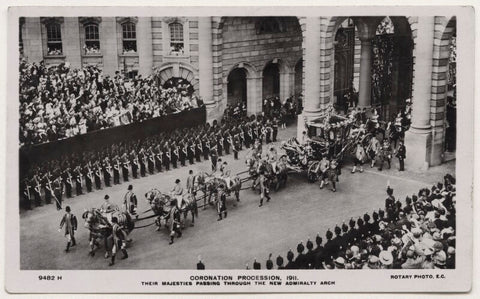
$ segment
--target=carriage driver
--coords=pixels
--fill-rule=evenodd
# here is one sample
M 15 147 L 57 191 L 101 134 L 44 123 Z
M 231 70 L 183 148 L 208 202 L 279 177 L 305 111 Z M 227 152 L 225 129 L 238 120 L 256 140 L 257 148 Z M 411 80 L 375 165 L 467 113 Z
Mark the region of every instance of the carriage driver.
M 110 202 L 109 199 L 110 198 L 109 195 L 105 195 L 104 200 L 100 208 L 101 213 L 107 218 L 110 223 L 112 220 L 112 211 L 113 213 L 116 209 L 115 210 L 115 205 Z

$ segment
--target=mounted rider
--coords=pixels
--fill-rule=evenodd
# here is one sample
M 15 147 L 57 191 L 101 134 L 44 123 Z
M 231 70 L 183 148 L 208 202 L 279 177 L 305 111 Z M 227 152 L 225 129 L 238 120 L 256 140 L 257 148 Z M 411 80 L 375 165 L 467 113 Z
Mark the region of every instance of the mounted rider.
M 230 177 L 231 173 L 231 170 L 230 170 L 227 162 L 225 161 L 221 164 L 220 169 L 220 178 L 224 180 L 225 180 L 227 189 L 230 189 L 232 186 L 232 181 Z
M 109 195 L 105 195 L 104 200 L 100 208 L 100 212 L 104 215 L 111 224 L 112 218 L 112 213 L 117 210 L 117 206 L 109 201 Z

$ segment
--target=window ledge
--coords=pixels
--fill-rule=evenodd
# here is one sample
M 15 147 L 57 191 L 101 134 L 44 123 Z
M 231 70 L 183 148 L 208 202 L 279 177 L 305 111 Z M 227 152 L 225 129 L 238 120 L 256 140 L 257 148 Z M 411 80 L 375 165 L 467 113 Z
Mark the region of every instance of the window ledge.
M 103 54 L 101 53 L 94 53 L 92 54 L 84 54 L 81 56 L 86 57 L 103 57 Z
M 66 56 L 62 54 L 63 55 L 45 55 L 44 58 L 47 59 L 54 59 L 58 58 L 56 59 L 60 58 L 62 59 L 66 58 Z
M 139 56 L 138 53 L 123 53 L 118 56 L 122 57 L 137 57 Z
M 167 58 L 189 58 L 190 56 L 191 55 L 185 53 L 181 55 L 176 55 L 168 54 L 164 56 Z

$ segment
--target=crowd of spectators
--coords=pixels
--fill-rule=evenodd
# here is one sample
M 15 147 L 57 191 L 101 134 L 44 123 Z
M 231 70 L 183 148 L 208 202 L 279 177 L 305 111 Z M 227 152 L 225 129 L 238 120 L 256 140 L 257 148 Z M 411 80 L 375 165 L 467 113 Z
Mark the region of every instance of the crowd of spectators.
M 384 210 L 375 211 L 372 215 L 366 214 L 334 228 L 333 232 L 329 230 L 325 233 L 326 241 L 325 245 L 321 236 L 317 235 L 315 240 L 316 246 L 308 239 L 305 245 L 301 241 L 297 246 L 296 255 L 290 250 L 285 261 L 282 256 L 278 256 L 275 261 L 278 269 L 455 269 L 456 196 L 455 179 L 452 175 L 446 174 L 443 181 L 429 188 L 421 188 L 418 193 L 406 197 L 403 203 L 393 197 L 393 189 L 387 187 L 387 197 Z M 267 269 L 274 269 L 274 264 L 270 256 L 265 265 Z M 255 260 L 253 264 L 253 269 L 261 269 L 261 264 Z
M 144 77 L 140 76 L 130 79 L 118 71 L 112 76 L 106 75 L 96 66 L 89 66 L 79 69 L 70 68 L 69 63 L 62 63 L 57 66 L 46 66 L 43 62 L 37 63 L 20 62 L 20 133 L 20 145 L 26 145 L 42 143 L 70 137 L 88 132 L 136 122 L 204 105 L 198 97 L 189 92 L 191 85 L 186 81 L 174 87 L 164 88 L 158 86 L 154 75 Z

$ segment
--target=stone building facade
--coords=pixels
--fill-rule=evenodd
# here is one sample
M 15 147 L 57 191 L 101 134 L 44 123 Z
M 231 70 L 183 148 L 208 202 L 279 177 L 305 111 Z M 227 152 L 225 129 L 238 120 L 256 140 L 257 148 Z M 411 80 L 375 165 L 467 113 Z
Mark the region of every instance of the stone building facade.
M 327 107 L 336 102 L 335 95 L 335 65 L 338 61 L 337 32 L 347 23 L 353 26 L 354 36 L 351 79 L 353 87 L 359 91 L 359 107 L 368 107 L 372 106 L 371 95 L 372 42 L 379 24 L 386 16 L 376 17 L 360 17 L 335 16 L 329 17 L 44 17 L 21 18 L 19 35 L 23 58 L 31 62 L 43 61 L 47 64 L 56 64 L 68 61 L 74 68 L 92 64 L 100 66 L 105 73 L 113 75 L 118 70 L 131 76 L 156 74 L 160 85 L 172 78 L 182 78 L 188 80 L 207 105 L 208 120 L 220 118 L 228 102 L 245 101 L 249 114 L 261 113 L 263 97 L 278 96 L 284 101 L 287 97 L 303 95 L 304 113 L 299 117 L 298 126 L 301 130 L 305 120 L 315 118 Z M 450 43 L 456 27 L 455 17 L 438 16 L 434 17 L 396 16 L 391 18 L 399 45 L 411 44 L 411 48 L 399 46 L 400 58 L 394 63 L 401 65 L 411 64 L 411 68 L 398 68 L 393 77 L 396 98 L 390 102 L 389 109 L 393 114 L 406 96 L 402 91 L 408 88 L 413 104 L 412 126 L 406 137 L 407 148 L 412 155 L 407 155 L 407 166 L 424 168 L 444 162 L 445 120 Z

